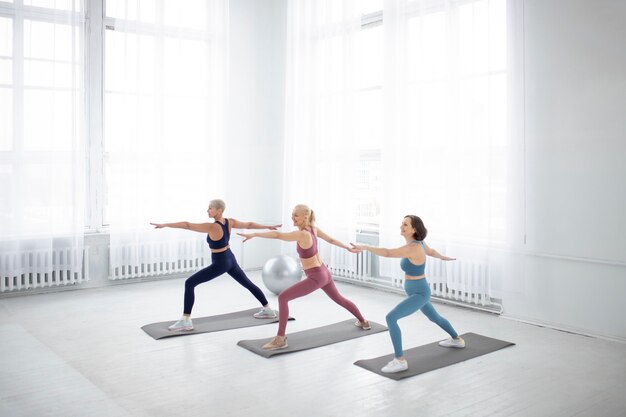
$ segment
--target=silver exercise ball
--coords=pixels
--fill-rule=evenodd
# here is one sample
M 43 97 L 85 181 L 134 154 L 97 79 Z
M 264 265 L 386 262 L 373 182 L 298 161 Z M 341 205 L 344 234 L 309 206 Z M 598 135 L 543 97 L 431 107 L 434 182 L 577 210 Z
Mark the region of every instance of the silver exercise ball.
M 285 255 L 279 255 L 268 260 L 265 264 L 262 270 L 262 279 L 266 287 L 273 293 L 277 295 L 284 290 L 294 284 L 300 281 L 302 276 L 302 269 L 299 263 L 292 257 Z

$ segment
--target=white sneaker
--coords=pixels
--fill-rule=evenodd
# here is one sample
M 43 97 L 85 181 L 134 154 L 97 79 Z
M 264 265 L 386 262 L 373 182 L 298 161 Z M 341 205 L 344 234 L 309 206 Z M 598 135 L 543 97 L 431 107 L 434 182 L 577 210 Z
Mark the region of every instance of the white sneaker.
M 176 322 L 172 325 L 168 327 L 168 330 L 173 331 L 190 331 L 194 329 L 191 319 L 187 319 L 181 318 Z
M 456 339 L 452 338 L 438 342 L 439 346 L 445 347 L 458 348 L 464 348 L 465 346 L 465 341 L 461 338 Z
M 395 358 L 380 370 L 382 371 L 380 372 L 387 373 L 396 373 L 400 372 L 405 371 L 408 369 L 408 364 L 406 360 L 401 360 L 397 358 Z
M 253 314 L 253 317 L 260 319 L 273 319 L 277 317 L 276 312 L 270 308 L 263 308 L 258 312 Z

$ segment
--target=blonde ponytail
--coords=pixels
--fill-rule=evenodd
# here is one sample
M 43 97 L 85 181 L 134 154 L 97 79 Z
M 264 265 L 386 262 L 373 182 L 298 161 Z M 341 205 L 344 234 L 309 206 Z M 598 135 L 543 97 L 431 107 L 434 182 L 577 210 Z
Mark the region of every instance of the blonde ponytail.
M 307 219 L 308 225 L 313 226 L 315 222 L 315 215 L 312 209 L 306 205 L 304 204 L 299 204 L 295 206 L 295 210 L 301 212 L 306 215 Z

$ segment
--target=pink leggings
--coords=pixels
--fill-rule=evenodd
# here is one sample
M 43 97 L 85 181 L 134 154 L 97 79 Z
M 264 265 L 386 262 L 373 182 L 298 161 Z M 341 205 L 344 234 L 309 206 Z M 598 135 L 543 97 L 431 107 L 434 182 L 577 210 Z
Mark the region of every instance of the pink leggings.
M 328 269 L 324 265 L 305 270 L 306 278 L 281 292 L 278 297 L 279 311 L 279 321 L 278 336 L 284 336 L 289 315 L 289 311 L 288 302 L 297 298 L 307 295 L 320 288 L 335 302 L 349 311 L 360 321 L 365 320 L 354 303 L 342 296 L 338 291 Z

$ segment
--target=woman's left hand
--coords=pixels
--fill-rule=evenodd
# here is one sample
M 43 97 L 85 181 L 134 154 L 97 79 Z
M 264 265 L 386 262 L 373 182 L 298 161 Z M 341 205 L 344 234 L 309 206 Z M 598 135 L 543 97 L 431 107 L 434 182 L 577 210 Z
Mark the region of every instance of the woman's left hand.
M 352 248 L 348 248 L 347 250 L 352 253 L 359 253 L 366 249 L 361 245 L 357 245 L 353 243 L 350 243 L 351 247 Z
M 282 224 L 277 225 L 268 227 L 269 230 L 278 230 L 281 226 L 282 228 Z
M 247 241 L 248 240 L 252 239 L 254 236 L 252 234 L 238 233 L 237 234 L 237 235 L 242 236 L 244 239 L 242 243 Z

